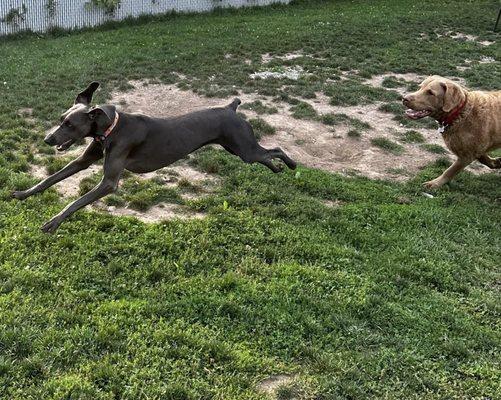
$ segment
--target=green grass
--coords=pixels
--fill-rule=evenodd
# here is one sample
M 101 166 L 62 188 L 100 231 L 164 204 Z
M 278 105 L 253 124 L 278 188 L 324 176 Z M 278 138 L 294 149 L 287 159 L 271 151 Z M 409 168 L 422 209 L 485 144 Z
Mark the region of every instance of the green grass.
M 375 146 L 383 149 L 393 154 L 397 155 L 401 155 L 404 151 L 404 147 L 399 144 L 388 139 L 383 137 L 379 137 L 371 139 L 371 143 Z
M 353 138 L 359 138 L 363 135 L 362 134 L 359 130 L 355 129 L 351 129 L 347 132 L 347 136 Z
M 354 129 L 363 130 L 367 130 L 371 128 L 371 125 L 356 118 L 354 118 L 342 113 L 332 114 L 326 114 L 322 115 L 321 120 L 324 124 L 332 126 L 343 125 L 343 124 L 352 126 Z
M 293 117 L 297 119 L 316 119 L 318 116 L 318 114 L 314 108 L 309 104 L 304 102 L 301 102 L 296 105 L 292 106 L 290 109 L 291 112 Z
M 417 131 L 413 130 L 408 130 L 402 134 L 400 140 L 405 143 L 423 143 L 426 141 L 423 135 Z
M 237 89 L 300 101 L 322 91 L 330 96 L 333 104 L 363 104 L 398 101 L 393 91 L 367 89 L 360 78 L 387 72 L 410 72 L 462 76 L 472 87 L 495 88 L 499 85 L 500 64 L 474 64 L 471 70 L 457 71 L 454 66 L 482 56 L 498 57 L 500 45 L 485 46 L 433 35 L 459 29 L 485 40 L 497 38 L 490 30 L 499 4 L 495 1 L 427 1 L 382 0 L 377 2 L 347 1 L 299 1 L 293 5 L 191 16 L 175 16 L 51 37 L 25 35 L 0 42 L 1 95 L 0 100 L 0 399 L 262 399 L 254 384 L 273 373 L 298 374 L 299 383 L 280 389 L 278 396 L 323 399 L 464 399 L 499 398 L 499 281 L 501 217 L 499 175 L 463 173 L 431 198 L 422 196 L 421 183 L 439 175 L 449 163 L 441 158 L 404 184 L 337 175 L 306 168 L 274 176 L 264 166 L 244 164 L 235 157 L 213 149 L 201 150 L 189 160 L 194 167 L 221 177 L 221 188 L 186 206 L 208 214 L 206 219 L 152 224 L 85 211 L 77 212 L 52 237 L 41 234 L 38 227 L 65 206 L 54 189 L 21 203 L 10 199 L 10 191 L 36 183 L 27 172 L 44 132 L 73 101 L 76 91 L 95 78 L 104 84 L 95 101 L 102 104 L 112 90 L 126 89 L 131 79 L 149 79 L 176 84 L 175 71 L 190 77 L 184 85 L 205 95 L 231 95 Z M 314 57 L 295 60 L 310 75 L 294 80 L 250 80 L 264 53 L 282 54 L 299 50 Z M 159 182 L 128 183 L 127 190 L 106 201 L 148 206 L 161 199 L 177 202 L 178 193 L 164 193 Z M 15 112 L 22 107 L 31 107 L 39 121 L 35 129 Z M 357 70 L 358 76 L 347 82 L 339 81 L 340 72 Z M 417 47 L 417 34 L 424 32 L 431 36 Z M 326 207 L 324 201 L 339 201 L 339 207 Z M 409 127 L 417 130 L 427 123 L 420 121 Z
M 246 103 L 240 106 L 240 109 L 247 109 L 255 112 L 260 115 L 265 114 L 276 114 L 278 111 L 276 107 L 270 107 L 264 104 L 259 100 L 255 100 L 257 101 Z
M 422 144 L 421 147 L 427 151 L 431 153 L 440 154 L 445 154 L 448 152 L 442 146 L 435 144 Z
M 267 135 L 272 135 L 276 132 L 276 128 L 271 125 L 261 118 L 257 117 L 259 118 L 253 118 L 248 121 L 251 125 L 253 129 L 255 136 L 259 139 Z M 211 171 L 206 171 L 209 172 Z

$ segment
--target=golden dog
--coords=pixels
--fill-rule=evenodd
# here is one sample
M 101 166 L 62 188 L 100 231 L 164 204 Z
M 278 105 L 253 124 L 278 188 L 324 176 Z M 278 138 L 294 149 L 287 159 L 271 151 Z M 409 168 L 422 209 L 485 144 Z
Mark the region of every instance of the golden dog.
M 487 153 L 492 150 L 501 147 L 501 91 L 486 92 L 482 91 L 470 91 L 450 80 L 439 76 L 431 76 L 421 83 L 419 91 L 403 96 L 403 105 L 409 108 L 405 114 L 412 119 L 418 119 L 430 116 L 439 122 L 439 130 L 447 146 L 458 158 L 442 175 L 424 184 L 426 188 L 437 188 L 448 182 L 459 172 L 475 160 L 477 160 L 490 168 L 501 168 L 501 158 L 493 159 Z

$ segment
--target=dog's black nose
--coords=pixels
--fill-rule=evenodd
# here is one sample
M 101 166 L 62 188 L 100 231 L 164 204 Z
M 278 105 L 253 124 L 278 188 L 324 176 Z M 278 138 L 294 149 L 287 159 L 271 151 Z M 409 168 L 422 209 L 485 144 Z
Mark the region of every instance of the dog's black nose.
M 49 135 L 45 137 L 44 142 L 49 145 L 52 146 L 54 146 L 56 143 L 56 139 L 51 135 Z

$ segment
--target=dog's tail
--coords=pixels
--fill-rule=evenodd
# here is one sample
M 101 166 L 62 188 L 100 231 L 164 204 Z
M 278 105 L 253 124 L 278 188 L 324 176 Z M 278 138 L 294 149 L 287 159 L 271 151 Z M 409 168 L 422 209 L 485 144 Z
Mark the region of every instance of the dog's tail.
M 241 100 L 238 98 L 236 98 L 232 101 L 233 102 L 226 107 L 233 109 L 232 110 L 236 112 L 236 111 L 238 107 L 241 103 Z

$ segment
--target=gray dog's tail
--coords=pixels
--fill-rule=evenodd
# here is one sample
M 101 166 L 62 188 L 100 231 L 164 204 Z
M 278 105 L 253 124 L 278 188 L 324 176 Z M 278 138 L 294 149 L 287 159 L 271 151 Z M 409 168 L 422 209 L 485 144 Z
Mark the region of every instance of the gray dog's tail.
M 241 103 L 241 100 L 239 98 L 235 98 L 232 102 L 232 103 L 227 106 L 235 111 L 236 111 L 238 107 Z

